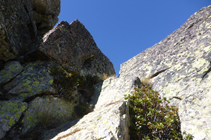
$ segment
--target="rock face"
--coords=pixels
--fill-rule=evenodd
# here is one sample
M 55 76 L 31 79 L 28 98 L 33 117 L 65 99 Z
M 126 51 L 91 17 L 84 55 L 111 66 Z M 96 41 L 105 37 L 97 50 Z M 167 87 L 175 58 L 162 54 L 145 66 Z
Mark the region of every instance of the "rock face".
M 211 125 L 210 120 L 211 114 L 210 110 L 211 106 L 210 102 L 211 98 L 210 89 L 210 81 L 211 77 L 210 73 L 211 65 L 210 61 L 211 59 L 211 25 L 210 27 L 211 19 L 211 6 L 203 8 L 190 17 L 184 25 L 157 44 L 148 49 L 121 65 L 120 75 L 124 77 L 129 74 L 136 76 L 142 79 L 147 77 L 151 77 L 152 88 L 158 91 L 161 95 L 171 99 L 171 103 L 179 107 L 179 115 L 181 122 L 181 126 L 182 132 L 186 131 L 188 133 L 192 134 L 196 140 L 211 139 Z
M 45 0 L 47 1 L 39 0 L 2 0 L 0 3 L 0 57 L 0 61 L 7 61 L 30 52 L 38 47 L 36 43 L 41 39 L 39 37 L 51 29 L 56 24 L 58 20 L 57 16 L 59 15 L 60 11 L 60 0 Z
M 0 111 L 0 138 L 3 138 L 5 136 L 6 132 L 10 130 L 19 120 L 22 114 L 27 108 L 27 103 L 16 101 L 0 101 L 0 108 L 1 106 Z
M 210 121 L 211 115 L 210 111 L 211 107 L 210 103 L 211 99 L 210 83 L 211 79 L 210 69 L 211 49 L 211 25 L 211 6 L 207 7 L 203 8 L 190 17 L 185 24 L 162 41 L 122 64 L 120 72 L 120 77 L 116 78 L 111 78 L 104 81 L 96 104 L 93 112 L 88 114 L 81 119 L 74 125 L 68 128 L 67 124 L 54 130 L 48 131 L 43 139 L 51 139 L 55 140 L 62 139 L 70 140 L 75 139 L 91 139 L 95 140 L 100 139 L 107 139 L 111 140 L 116 139 L 125 140 L 129 140 L 128 128 L 128 116 L 127 101 L 124 101 L 123 95 L 130 93 L 136 83 L 137 78 L 141 80 L 149 78 L 152 85 L 152 89 L 159 91 L 162 97 L 166 97 L 175 105 L 179 108 L 179 115 L 181 122 L 181 131 L 193 135 L 194 140 L 211 140 L 211 125 Z M 55 131 L 62 132 L 56 135 Z
M 96 95 L 99 92 L 100 96 L 99 95 L 97 103 L 95 106 L 94 111 L 86 115 L 81 119 L 73 126 L 69 128 L 66 128 L 66 125 L 63 126 L 54 130 L 47 131 L 42 139 L 46 140 L 50 139 L 54 140 L 61 139 L 71 140 L 76 139 L 91 139 L 96 140 L 100 139 L 117 140 L 129 140 L 129 135 L 128 131 L 129 123 L 129 114 L 127 104 L 124 100 L 124 94 L 128 94 L 133 88 L 133 83 L 131 78 L 125 77 L 120 78 L 110 78 L 104 81 L 102 88 L 100 91 L 96 91 Z M 60 132 L 58 135 L 55 131 Z M 60 131 L 63 130 L 63 132 Z
M 31 101 L 23 119 L 23 126 L 22 133 L 24 133 L 28 131 L 31 128 L 37 125 L 37 124 L 42 125 L 43 125 L 46 127 L 51 127 L 61 125 L 61 124 L 69 121 L 70 120 L 70 116 L 72 116 L 74 109 L 74 108 L 76 105 L 75 103 L 66 101 L 55 97 L 53 96 L 42 96 L 44 97 L 39 97 L 35 98 L 32 102 Z
M 32 0 L 33 19 L 35 22 L 38 32 L 38 34 L 44 34 L 48 31 L 54 27 L 54 26 L 58 21 L 58 16 L 60 12 L 60 0 Z
M 91 35 L 81 22 L 76 20 L 69 25 L 68 23 L 63 21 L 56 27 L 52 29 L 54 25 L 58 22 L 58 16 L 60 12 L 60 0 L 12 0 L 4 1 L 0 1 L 0 139 L 5 140 L 12 139 L 16 140 L 33 139 L 41 139 L 41 136 L 48 130 L 83 116 L 86 113 L 91 111 L 96 103 L 97 98 L 91 97 L 96 91 L 95 97 L 99 95 L 101 89 L 103 76 L 108 76 L 115 75 L 115 71 L 111 62 L 100 50 L 97 46 Z M 90 109 L 88 105 L 93 105 Z
M 5 68 L 1 71 L 0 72 L 0 85 L 2 85 L 8 82 L 13 78 L 19 74 L 23 69 L 23 68 L 19 62 L 17 61 L 11 61 L 5 64 Z
M 23 1 L 17 0 L 13 1 L 10 0 L 6 1 L 0 1 L 0 16 L 1 20 L 0 25 L 0 81 L 0 139 L 5 140 L 11 139 L 18 140 L 47 140 L 51 139 L 55 140 L 90 139 L 95 140 L 99 139 L 112 140 L 130 140 L 129 127 L 130 123 L 128 103 L 124 98 L 124 94 L 130 94 L 134 87 L 141 84 L 142 79 L 148 78 L 150 80 L 152 89 L 157 90 L 162 96 L 166 97 L 175 105 L 179 108 L 179 115 L 181 123 L 182 132 L 188 133 L 194 136 L 194 140 L 211 140 L 211 125 L 210 121 L 211 115 L 211 93 L 210 89 L 211 73 L 211 43 L 211 6 L 203 8 L 190 17 L 187 22 L 165 39 L 121 65 L 120 75 L 118 78 L 114 77 L 109 78 L 102 82 L 100 80 L 104 75 L 111 76 L 115 74 L 113 66 L 109 59 L 100 51 L 92 37 L 83 24 L 76 20 L 70 24 L 66 22 L 61 22 L 53 29 L 46 33 L 50 29 L 54 26 L 58 19 L 60 1 L 56 0 L 51 1 L 35 0 Z M 36 41 L 45 33 L 42 42 Z M 14 20 L 8 20 L 10 16 Z
M 62 22 L 60 23 L 53 29 L 46 34 L 45 35 L 43 39 L 44 43 L 39 47 L 39 51 L 43 52 L 45 54 L 55 60 L 60 64 L 67 70 L 80 73 L 84 75 L 91 74 L 91 75 L 102 76 L 103 74 L 110 75 L 114 74 L 115 72 L 113 66 L 113 65 L 107 57 L 100 51 L 95 42 L 90 34 L 84 26 L 84 25 L 77 20 L 74 20 L 70 25 L 66 22 Z
M 36 95 L 42 92 L 50 92 L 55 93 L 54 89 L 52 87 L 53 79 L 50 75 L 50 67 L 52 67 L 52 65 L 57 65 L 53 62 L 46 61 L 40 62 L 42 61 L 36 61 L 38 62 L 30 63 L 24 66 L 24 70 L 17 76 L 13 78 L 10 82 L 4 85 L 4 89 L 6 93 L 7 91 L 7 95 L 15 95 L 14 99 L 15 98 L 23 101 L 24 100 L 29 97 L 32 96 Z

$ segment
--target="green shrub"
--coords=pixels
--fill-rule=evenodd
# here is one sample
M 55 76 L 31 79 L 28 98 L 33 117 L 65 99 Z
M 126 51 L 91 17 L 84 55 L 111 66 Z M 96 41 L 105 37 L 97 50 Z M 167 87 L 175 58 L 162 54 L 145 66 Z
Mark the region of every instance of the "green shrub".
M 130 129 L 130 138 L 134 140 L 183 140 L 182 135 L 180 129 L 180 121 L 178 115 L 178 108 L 174 106 L 170 106 L 168 105 L 169 101 L 165 98 L 160 97 L 158 92 L 151 89 L 146 86 L 143 85 L 140 89 L 138 88 L 134 88 L 134 90 L 131 95 L 126 95 L 125 98 L 129 100 L 129 105 L 130 103 L 129 109 L 131 122 Z M 189 134 L 186 139 L 191 140 L 192 138 Z

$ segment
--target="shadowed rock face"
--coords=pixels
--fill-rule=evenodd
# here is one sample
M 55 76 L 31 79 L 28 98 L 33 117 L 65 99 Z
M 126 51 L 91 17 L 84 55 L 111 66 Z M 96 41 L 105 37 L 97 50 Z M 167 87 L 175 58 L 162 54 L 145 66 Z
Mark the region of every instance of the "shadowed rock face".
M 39 38 L 48 31 L 56 24 L 58 20 L 57 16 L 59 15 L 60 11 L 60 0 L 55 0 L 51 1 L 49 0 L 45 1 L 41 0 L 2 0 L 0 3 L 0 60 L 6 61 L 14 59 L 18 56 L 25 55 L 25 54 L 34 50 L 37 48 L 36 42 L 38 42 Z
M 43 39 L 44 43 L 39 47 L 39 51 L 40 51 L 56 61 L 69 71 L 78 72 L 83 73 L 81 74 L 85 75 L 89 74 L 99 76 L 105 74 L 109 76 L 115 74 L 114 70 L 113 65 L 110 61 L 100 50 L 97 46 L 91 35 L 88 31 L 84 26 L 84 25 L 77 20 L 74 20 L 70 25 L 66 22 L 63 21 L 60 23 L 53 29 L 46 34 L 45 35 Z
M 32 3 L 33 16 L 33 20 L 35 21 L 36 26 L 38 30 L 38 34 L 44 34 L 48 31 L 54 27 L 54 26 L 58 21 L 58 16 L 60 12 L 60 0 L 33 0 Z
M 111 62 L 100 50 L 97 46 L 91 35 L 81 22 L 77 20 L 73 21 L 70 25 L 66 22 L 61 22 L 55 29 L 50 30 L 58 20 L 57 17 L 60 11 L 60 0 L 24 0 L 18 0 L 0 1 L 0 18 L 2 19 L 0 22 L 0 113 L 0 139 L 4 140 L 13 139 L 40 139 L 43 133 L 49 129 L 80 117 L 89 111 L 88 104 L 96 89 L 98 97 L 101 89 L 101 78 L 105 75 L 110 76 L 115 75 L 115 71 Z M 92 104 L 96 104 L 97 98 L 92 97 Z M 11 20 L 8 15 L 14 15 Z M 43 42 L 41 38 L 44 33 Z M 97 82 L 99 86 L 94 86 Z M 55 73 L 56 70 L 60 70 Z

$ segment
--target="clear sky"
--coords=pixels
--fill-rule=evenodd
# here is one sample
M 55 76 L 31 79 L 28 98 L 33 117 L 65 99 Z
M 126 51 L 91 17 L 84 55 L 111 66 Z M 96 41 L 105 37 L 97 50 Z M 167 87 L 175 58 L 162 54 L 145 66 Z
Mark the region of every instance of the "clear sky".
M 120 64 L 121 64 L 150 47 L 159 42 L 181 26 L 190 16 L 199 10 L 203 7 L 206 7 L 211 4 L 211 0 L 61 0 L 61 12 L 59 16 L 59 21 L 67 21 L 70 23 L 76 19 L 78 19 L 86 27 L 93 37 L 97 45 L 101 50 L 110 60 L 114 65 L 115 70 L 118 76 L 120 68 Z

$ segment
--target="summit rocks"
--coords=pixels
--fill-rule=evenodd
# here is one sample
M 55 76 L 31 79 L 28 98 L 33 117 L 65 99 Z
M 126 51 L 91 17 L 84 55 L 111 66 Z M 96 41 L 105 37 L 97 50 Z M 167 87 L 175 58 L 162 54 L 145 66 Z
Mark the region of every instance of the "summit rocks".
M 53 29 L 46 34 L 45 35 L 43 39 L 43 44 L 39 47 L 39 51 L 40 51 L 49 57 L 55 60 L 60 64 L 66 69 L 70 71 L 77 72 L 82 73 L 80 74 L 85 75 L 89 74 L 102 77 L 103 75 L 104 74 L 109 76 L 115 74 L 114 70 L 113 65 L 107 57 L 100 51 L 88 30 L 86 29 L 82 23 L 77 20 L 76 20 L 69 24 L 64 21 L 60 23 Z

